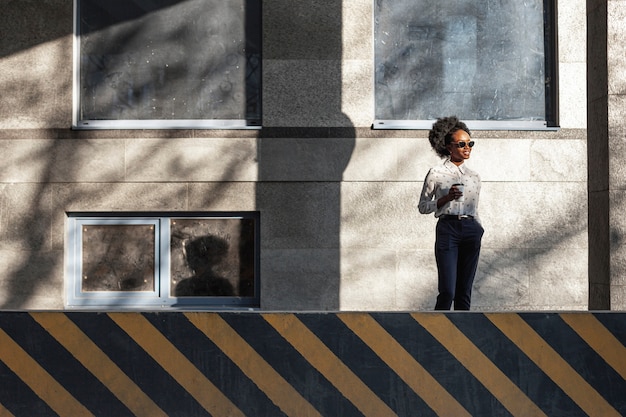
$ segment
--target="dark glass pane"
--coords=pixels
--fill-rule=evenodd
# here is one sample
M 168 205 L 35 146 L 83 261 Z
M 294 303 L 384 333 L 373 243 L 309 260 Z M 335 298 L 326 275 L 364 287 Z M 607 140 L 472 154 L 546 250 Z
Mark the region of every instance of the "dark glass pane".
M 254 260 L 255 252 L 254 219 L 173 219 L 171 223 L 171 295 L 179 297 L 208 296 L 229 296 L 250 297 L 254 296 Z
M 243 119 L 253 122 L 261 119 L 261 49 L 260 0 L 106 0 L 79 0 L 80 64 L 80 120 L 218 120 Z
M 377 0 L 375 8 L 375 89 L 376 119 L 397 120 L 429 120 L 455 114 L 466 120 L 529 121 L 546 120 L 546 85 L 550 81 L 545 72 L 546 58 L 544 28 L 544 0 L 477 0 L 430 1 L 426 0 Z
M 155 231 L 153 225 L 82 225 L 82 291 L 155 291 Z

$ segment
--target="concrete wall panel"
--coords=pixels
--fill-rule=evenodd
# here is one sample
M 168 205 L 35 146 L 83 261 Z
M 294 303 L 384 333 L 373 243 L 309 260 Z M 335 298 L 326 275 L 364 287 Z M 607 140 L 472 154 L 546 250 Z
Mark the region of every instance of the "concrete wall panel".
M 216 181 L 226 182 L 235 181 L 255 181 L 258 175 L 256 139 L 220 138 L 207 138 L 165 139 L 130 139 L 126 141 L 126 163 L 125 180 L 131 182 L 183 182 Z
M 305 248 L 301 249 L 282 249 L 262 248 L 261 277 L 271 277 L 261 281 L 261 309 L 272 311 L 336 311 L 342 308 L 339 301 L 341 284 L 337 277 L 339 276 L 340 261 L 338 251 L 334 249 Z

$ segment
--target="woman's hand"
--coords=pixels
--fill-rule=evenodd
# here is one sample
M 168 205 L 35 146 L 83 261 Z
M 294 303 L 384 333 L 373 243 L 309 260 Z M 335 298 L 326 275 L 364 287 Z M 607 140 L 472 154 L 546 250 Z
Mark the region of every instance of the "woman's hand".
M 444 205 L 461 197 L 463 194 L 454 184 L 449 190 L 448 194 L 444 196 L 437 200 L 437 207 L 440 208 Z

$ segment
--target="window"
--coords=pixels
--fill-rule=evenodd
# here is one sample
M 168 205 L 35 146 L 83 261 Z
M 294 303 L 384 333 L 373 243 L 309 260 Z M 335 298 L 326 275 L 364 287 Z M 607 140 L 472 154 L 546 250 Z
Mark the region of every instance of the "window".
M 198 308 L 259 307 L 259 215 L 254 213 L 191 213 L 174 215 L 73 213 L 68 215 L 68 248 L 66 282 L 66 303 L 68 307 L 101 309 L 114 308 Z
M 556 0 L 461 0 L 438 2 L 423 0 L 376 0 L 375 5 L 375 128 L 430 128 L 434 119 L 444 116 L 457 115 L 475 129 L 548 129 L 557 127 L 557 85 Z
M 261 122 L 261 0 L 106 0 L 75 0 L 74 110 L 73 127 L 77 129 L 139 128 L 259 128 Z

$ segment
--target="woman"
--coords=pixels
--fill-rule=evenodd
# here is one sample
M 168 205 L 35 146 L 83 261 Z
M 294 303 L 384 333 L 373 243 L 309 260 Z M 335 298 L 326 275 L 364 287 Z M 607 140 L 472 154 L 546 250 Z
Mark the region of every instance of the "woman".
M 470 157 L 474 143 L 470 137 L 470 130 L 456 116 L 437 119 L 429 133 L 429 140 L 436 153 L 444 159 L 443 163 L 430 169 L 425 179 L 418 207 L 421 214 L 434 213 L 438 219 L 436 230 L 435 254 L 438 271 L 438 293 L 435 310 L 448 310 L 454 305 L 454 310 L 470 310 L 471 292 L 479 258 L 482 236 L 484 232 L 479 220 L 477 210 L 481 183 L 480 176 L 463 163 Z

